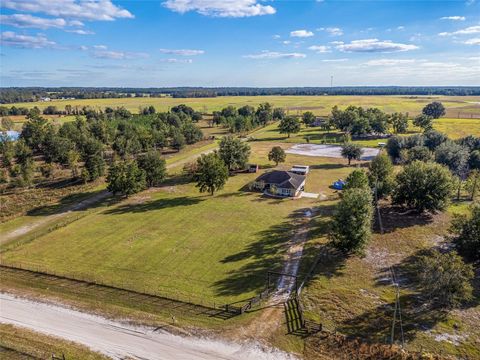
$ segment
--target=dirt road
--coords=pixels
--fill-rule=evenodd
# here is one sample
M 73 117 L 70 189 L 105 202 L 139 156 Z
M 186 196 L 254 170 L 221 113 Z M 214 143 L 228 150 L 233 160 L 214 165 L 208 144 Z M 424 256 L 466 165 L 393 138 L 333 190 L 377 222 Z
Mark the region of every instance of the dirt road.
M 294 359 L 290 355 L 276 350 L 264 348 L 252 342 L 236 343 L 203 338 L 176 336 L 161 330 L 156 331 L 152 328 L 136 327 L 54 305 L 40 303 L 18 298 L 8 294 L 0 294 L 0 322 L 28 328 L 35 331 L 83 344 L 94 350 L 116 359 L 130 358 L 155 360 L 198 359 L 204 360 L 209 359 L 266 359 Z

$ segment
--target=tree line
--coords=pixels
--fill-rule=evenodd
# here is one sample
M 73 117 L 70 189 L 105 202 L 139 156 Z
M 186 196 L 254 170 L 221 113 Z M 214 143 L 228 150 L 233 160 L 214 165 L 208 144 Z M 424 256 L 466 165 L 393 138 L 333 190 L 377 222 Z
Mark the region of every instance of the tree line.
M 397 95 L 416 96 L 435 95 L 458 96 L 473 96 L 480 95 L 480 87 L 474 86 L 463 87 L 459 86 L 420 87 L 398 86 L 365 86 L 363 87 L 286 87 L 266 88 L 244 87 L 178 87 L 156 88 L 114 88 L 105 87 L 101 88 L 83 87 L 56 87 L 52 88 L 38 87 L 12 87 L 0 89 L 0 103 L 31 102 L 47 97 L 54 99 L 70 98 L 81 99 L 116 98 L 139 97 L 148 96 L 153 97 L 170 96 L 178 98 L 195 97 L 240 96 L 261 96 L 284 95 L 303 96 L 326 95 Z
M 77 116 L 75 120 L 60 125 L 49 122 L 34 108 L 29 111 L 18 141 L 12 141 L 6 134 L 0 137 L 0 151 L 2 160 L 1 181 L 12 187 L 32 186 L 35 171 L 39 170 L 46 179 L 51 177 L 55 166 L 70 169 L 72 178 L 93 181 L 105 174 L 108 163 L 110 167 L 108 182 L 113 184 L 110 190 L 128 195 L 132 190 L 123 190 L 131 186 L 131 182 L 142 183 L 137 189 L 158 184 L 165 176 L 165 163 L 161 156 L 161 151 L 165 148 L 180 150 L 186 145 L 196 143 L 204 138 L 202 131 L 196 124 L 200 117 L 193 109 L 184 105 L 179 105 L 168 112 L 156 113 L 153 107 L 146 108 L 142 114 L 135 115 L 123 108 L 100 110 L 89 110 L 84 117 Z

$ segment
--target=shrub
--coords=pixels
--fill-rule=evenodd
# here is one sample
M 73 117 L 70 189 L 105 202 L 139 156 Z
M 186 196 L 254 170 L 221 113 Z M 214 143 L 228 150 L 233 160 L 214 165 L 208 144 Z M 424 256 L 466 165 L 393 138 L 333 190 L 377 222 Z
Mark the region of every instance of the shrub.
M 438 305 L 448 307 L 458 307 L 462 302 L 471 300 L 473 288 L 471 284 L 474 274 L 472 265 L 465 264 L 462 259 L 456 252 L 442 253 L 438 251 L 433 251 L 428 254 L 421 257 L 417 267 L 417 275 L 420 283 L 423 289 L 429 297 L 435 301 Z
M 354 188 L 345 191 L 340 202 L 337 206 L 333 219 L 332 231 L 330 236 L 335 247 L 344 252 L 353 252 L 357 253 L 361 252 L 371 237 L 371 230 L 373 214 L 372 197 L 369 191 L 359 188 Z
M 453 235 L 452 239 L 460 254 L 472 260 L 480 260 L 480 203 L 475 205 L 473 205 L 468 215 L 455 215 L 450 230 Z
M 358 188 L 363 189 L 367 191 L 370 191 L 368 177 L 365 171 L 361 169 L 355 169 L 355 170 L 351 172 L 348 176 L 345 181 L 345 190 L 349 189 Z
M 415 161 L 405 167 L 396 177 L 397 183 L 393 197 L 393 203 L 415 209 L 420 212 L 426 211 L 433 212 L 440 210 L 444 210 L 448 204 L 453 190 L 453 181 L 452 176 L 447 168 L 435 163 L 427 163 Z

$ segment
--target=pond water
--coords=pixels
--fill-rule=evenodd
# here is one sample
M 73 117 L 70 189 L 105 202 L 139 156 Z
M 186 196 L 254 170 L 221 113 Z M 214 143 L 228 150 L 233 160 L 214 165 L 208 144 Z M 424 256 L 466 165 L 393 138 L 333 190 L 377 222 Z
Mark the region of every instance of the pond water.
M 2 136 L 2 137 L 6 135 L 9 139 L 15 141 L 19 139 L 20 133 L 16 131 L 2 131 L 0 133 Z M 2 139 L 0 136 L 0 141 L 2 141 Z

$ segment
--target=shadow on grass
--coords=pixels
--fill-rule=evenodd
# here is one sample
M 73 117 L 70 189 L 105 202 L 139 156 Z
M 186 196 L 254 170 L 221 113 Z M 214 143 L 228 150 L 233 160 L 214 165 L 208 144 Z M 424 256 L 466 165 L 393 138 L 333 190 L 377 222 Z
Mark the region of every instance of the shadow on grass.
M 393 232 L 398 229 L 407 228 L 415 226 L 423 226 L 431 224 L 433 221 L 433 216 L 428 213 L 420 213 L 413 211 L 407 211 L 403 208 L 396 206 L 381 206 L 380 209 L 384 231 L 386 233 Z M 375 214 L 375 223 L 374 230 L 379 231 L 378 221 L 377 214 Z
M 399 299 L 401 310 L 404 338 L 406 342 L 414 339 L 418 333 L 433 329 L 440 322 L 445 322 L 448 318 L 450 309 L 439 304 L 438 299 L 432 298 L 423 287 L 418 278 L 419 266 L 421 266 L 420 259 L 430 253 L 431 249 L 424 249 L 413 254 L 394 267 L 395 283 L 399 284 L 400 294 Z M 343 333 L 356 336 L 371 342 L 390 342 L 395 308 L 395 301 L 382 304 L 355 317 L 344 321 L 337 329 Z M 478 306 L 480 302 L 479 294 L 480 290 L 480 272 L 477 268 L 476 276 L 472 284 L 474 288 L 473 300 L 462 304 L 459 308 L 464 309 Z M 387 285 L 392 283 L 392 273 L 390 267 L 382 269 L 376 279 L 377 285 Z M 401 330 L 398 315 L 397 316 L 394 341 L 397 342 L 401 340 Z
M 289 241 L 301 225 L 301 219 L 304 215 L 305 209 L 299 209 L 291 214 L 284 222 L 272 226 L 268 229 L 257 233 L 258 240 L 250 244 L 241 252 L 228 256 L 221 260 L 222 263 L 234 263 L 248 261 L 247 263 L 232 271 L 223 279 L 214 284 L 217 296 L 234 296 L 253 291 L 260 291 L 265 289 L 268 271 L 281 271 L 284 263 L 284 256 L 289 245 Z
M 151 201 L 147 201 L 143 203 L 134 203 L 121 205 L 117 207 L 109 209 L 104 212 L 106 214 L 111 214 L 115 215 L 129 213 L 137 213 L 146 212 L 154 210 L 176 207 L 180 207 L 194 205 L 204 201 L 204 199 L 196 197 L 197 198 L 182 196 L 184 197 L 168 198 L 163 198 Z
M 27 215 L 32 216 L 45 216 L 59 214 L 71 211 L 80 211 L 97 208 L 102 206 L 111 205 L 120 200 L 118 199 L 120 198 L 111 196 L 106 190 L 102 190 L 98 191 L 95 191 L 72 194 L 62 197 L 58 203 L 54 204 L 37 207 L 27 212 Z
M 340 169 L 348 167 L 346 164 L 332 163 L 327 163 L 323 164 L 318 164 L 310 165 L 310 169 L 313 170 L 315 169 L 320 170 L 329 170 Z

